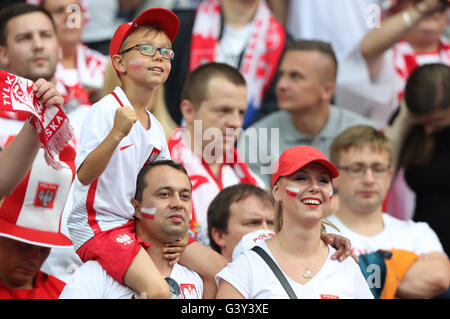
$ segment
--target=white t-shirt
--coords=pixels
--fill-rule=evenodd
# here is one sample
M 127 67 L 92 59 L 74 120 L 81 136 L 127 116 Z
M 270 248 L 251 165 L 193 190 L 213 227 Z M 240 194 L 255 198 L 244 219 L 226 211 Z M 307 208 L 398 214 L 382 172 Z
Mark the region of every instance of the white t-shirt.
M 345 56 L 348 52 L 356 46 L 366 33 L 376 26 L 382 12 L 381 4 L 382 0 L 323 0 L 318 1 L 304 0 L 296 0 L 294 1 L 289 1 L 289 9 L 287 14 L 286 29 L 295 39 L 312 39 L 325 41 L 331 43 L 338 58 Z
M 253 31 L 253 24 L 251 23 L 239 30 L 237 30 L 232 28 L 226 24 L 224 25 L 222 37 L 219 42 L 219 45 L 217 50 L 216 61 L 219 62 L 225 63 L 239 69 L 239 59 L 249 41 Z
M 307 283 L 303 285 L 291 279 L 282 271 L 295 293 L 298 299 L 373 299 L 373 296 L 365 280 L 357 263 L 351 258 L 345 259 L 342 263 L 331 260 L 331 256 L 336 250 L 329 245 L 329 253 L 325 263 L 317 274 Z M 232 285 L 247 299 L 287 299 L 288 295 L 273 272 L 263 259 L 255 252 L 251 250 L 247 250 L 242 252 L 237 259 L 230 263 L 216 275 L 216 281 L 225 280 Z M 270 256 L 276 262 L 264 240 L 257 245 L 264 249 Z
M 384 230 L 379 234 L 370 237 L 361 235 L 352 231 L 348 228 L 338 219 L 336 215 L 332 215 L 326 218 L 340 229 L 340 233 L 331 227 L 327 226 L 327 232 L 331 233 L 335 233 L 350 239 L 354 253 L 358 255 L 370 253 L 379 250 L 401 249 L 416 253 L 418 255 L 425 253 L 436 252 L 444 253 L 443 248 L 436 234 L 426 222 L 404 221 L 391 216 L 389 214 L 383 213 Z
M 151 125 L 150 129 L 146 130 L 139 121 L 135 123 L 127 136 L 123 138 L 113 154 L 106 168 L 97 180 L 88 185 L 82 185 L 76 176 L 73 188 L 73 208 L 68 220 L 68 228 L 76 250 L 94 235 L 94 232 L 104 231 L 124 224 L 134 217 L 134 209 L 130 201 L 135 195 L 137 174 L 146 163 L 170 158 L 165 135 L 163 128 L 156 118 L 147 110 Z M 121 105 L 111 93 L 91 107 L 83 123 L 80 143 L 77 152 L 75 163 L 77 171 L 88 155 L 105 139 L 113 127 L 115 112 Z M 121 88 L 117 87 L 114 91 L 122 105 L 132 107 L 130 102 Z
M 126 286 L 122 285 L 111 277 L 107 273 L 97 261 L 89 261 L 84 264 L 74 273 L 58 298 L 63 299 L 126 299 L 137 298 L 134 291 Z M 203 294 L 203 282 L 201 277 L 195 272 L 179 264 L 175 264 L 169 277 L 173 279 L 180 285 L 183 299 L 201 299 Z

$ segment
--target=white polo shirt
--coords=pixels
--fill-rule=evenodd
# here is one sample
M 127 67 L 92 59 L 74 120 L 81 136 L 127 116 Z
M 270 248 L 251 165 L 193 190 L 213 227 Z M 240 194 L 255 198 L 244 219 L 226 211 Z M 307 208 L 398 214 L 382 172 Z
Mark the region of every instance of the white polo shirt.
M 82 185 L 76 177 L 73 188 L 73 204 L 72 211 L 68 219 L 68 228 L 76 250 L 88 240 L 98 233 L 124 224 L 133 218 L 134 209 L 130 201 L 135 196 L 137 176 L 142 167 L 148 162 L 167 159 L 171 158 L 168 149 L 164 130 L 156 118 L 147 110 L 151 125 L 150 129 L 146 130 L 139 121 L 135 123 L 127 136 L 123 138 L 113 154 L 106 168 L 97 180 L 88 185 Z M 113 126 L 116 109 L 122 106 L 128 106 L 132 108 L 131 104 L 121 88 L 117 87 L 112 93 L 106 96 L 91 107 L 83 123 L 80 142 L 75 160 L 77 171 L 88 155 L 106 138 Z
M 134 291 L 126 286 L 122 285 L 111 277 L 107 273 L 97 261 L 88 261 L 79 268 L 72 276 L 61 293 L 58 299 L 126 299 L 137 298 Z M 203 295 L 203 283 L 202 279 L 196 272 L 178 264 L 175 264 L 169 277 L 173 279 L 180 285 L 182 295 L 182 299 L 201 299 Z
M 373 296 L 364 277 L 358 265 L 352 258 L 348 258 L 341 262 L 335 260 L 331 260 L 331 257 L 336 250 L 332 247 L 328 245 L 329 253 L 326 261 L 318 273 L 307 283 L 303 285 L 291 279 L 281 270 L 294 291 L 298 299 L 373 299 Z M 271 269 L 261 257 L 255 252 L 251 250 L 244 250 L 237 259 L 230 263 L 216 275 L 216 281 L 225 280 L 233 286 L 247 299 L 285 299 L 289 298 L 286 292 L 277 278 Z M 276 261 L 264 241 L 257 244 L 264 249 L 275 262 Z

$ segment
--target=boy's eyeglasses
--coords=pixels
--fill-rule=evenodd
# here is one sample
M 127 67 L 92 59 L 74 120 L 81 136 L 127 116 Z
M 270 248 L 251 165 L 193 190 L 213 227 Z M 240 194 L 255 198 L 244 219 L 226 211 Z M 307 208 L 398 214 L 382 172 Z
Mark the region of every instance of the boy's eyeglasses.
M 338 169 L 342 169 L 346 171 L 349 176 L 356 178 L 360 178 L 366 175 L 367 169 L 371 170 L 374 177 L 380 178 L 385 176 L 389 170 L 391 166 L 391 165 L 379 163 L 375 163 L 369 166 L 366 165 L 361 163 L 355 163 L 345 166 L 339 166 Z
M 169 60 L 173 60 L 174 56 L 174 52 L 172 49 L 155 47 L 155 46 L 148 44 L 138 44 L 134 46 L 124 50 L 118 54 L 123 54 L 133 49 L 138 48 L 138 49 L 142 55 L 149 56 L 154 56 L 158 50 L 163 58 Z

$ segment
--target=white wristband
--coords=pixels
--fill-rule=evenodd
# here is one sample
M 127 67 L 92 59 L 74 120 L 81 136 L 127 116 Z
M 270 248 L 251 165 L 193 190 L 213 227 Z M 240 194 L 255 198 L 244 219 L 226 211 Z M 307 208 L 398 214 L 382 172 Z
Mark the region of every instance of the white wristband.
M 411 27 L 412 25 L 411 19 L 409 14 L 406 10 L 402 12 L 402 17 L 404 21 L 408 27 Z

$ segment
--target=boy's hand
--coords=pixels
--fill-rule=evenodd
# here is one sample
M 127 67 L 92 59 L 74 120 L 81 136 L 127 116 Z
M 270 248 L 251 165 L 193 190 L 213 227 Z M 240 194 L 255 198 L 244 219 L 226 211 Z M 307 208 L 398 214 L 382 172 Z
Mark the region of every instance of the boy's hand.
M 61 107 L 64 103 L 64 99 L 56 89 L 52 83 L 42 78 L 41 78 L 34 82 L 33 89 L 35 95 L 40 101 L 44 106 L 51 106 L 55 105 Z
M 138 119 L 136 114 L 134 110 L 129 107 L 125 106 L 116 109 L 113 127 L 112 130 L 116 132 L 120 138 L 122 138 L 128 135 L 131 129 L 134 124 Z
M 169 260 L 169 265 L 171 266 L 178 262 L 182 253 L 183 253 L 186 247 L 189 240 L 189 236 L 186 232 L 186 235 L 182 238 L 174 242 L 168 243 L 165 244 L 164 253 L 164 258 L 168 260 Z
M 331 259 L 334 260 L 338 259 L 339 262 L 341 262 L 350 256 L 359 264 L 359 258 L 352 252 L 350 240 L 342 236 L 335 234 L 321 234 L 321 238 L 325 243 L 330 245 L 338 251 L 332 255 Z

